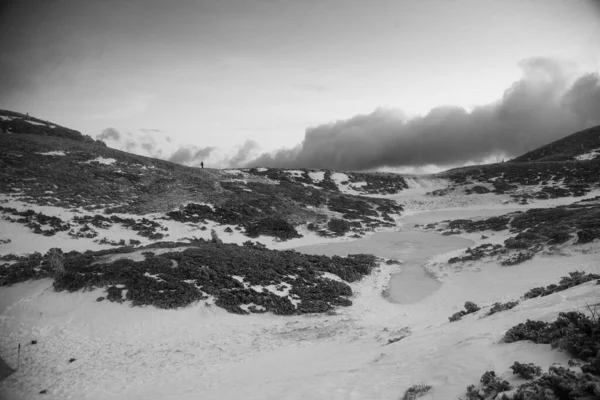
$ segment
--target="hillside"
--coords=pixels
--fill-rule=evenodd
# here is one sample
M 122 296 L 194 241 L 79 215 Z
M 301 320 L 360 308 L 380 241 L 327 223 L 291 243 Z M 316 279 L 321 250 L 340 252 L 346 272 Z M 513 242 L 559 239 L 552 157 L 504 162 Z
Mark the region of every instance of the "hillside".
M 139 156 L 108 148 L 101 142 L 74 139 L 55 134 L 58 128 L 40 127 L 28 120 L 14 118 L 7 122 L 13 130 L 22 127 L 27 133 L 7 133 L 0 135 L 0 192 L 24 203 L 41 206 L 52 206 L 89 212 L 101 211 L 105 214 L 122 213 L 140 215 L 151 213 L 162 213 L 164 217 L 182 222 L 214 221 L 251 232 L 250 237 L 255 237 L 257 233 L 268 232 L 271 223 L 289 224 L 288 230 L 311 223 L 311 229 L 326 235 L 361 234 L 379 227 L 394 227 L 394 219 L 403 210 L 396 203 L 382 198 L 361 197 L 362 194 L 395 193 L 407 187 L 402 177 L 388 174 L 333 173 L 329 171 L 284 171 L 275 169 L 219 170 L 191 168 L 165 161 Z M 343 216 L 354 220 L 351 224 L 336 222 Z
M 90 137 L 72 129 L 66 128 L 57 124 L 17 112 L 5 110 L 0 110 L 0 133 L 34 134 L 37 135 L 59 137 L 89 143 L 94 143 L 103 144 L 99 141 L 95 141 Z
M 442 172 L 435 176 L 450 180 L 448 187 L 430 194 L 439 196 L 443 196 L 449 193 L 480 194 L 490 193 L 510 196 L 512 201 L 525 204 L 536 199 L 554 199 L 562 197 L 577 197 L 584 196 L 600 184 L 600 157 L 596 157 L 600 152 L 600 125 L 570 135 L 518 157 L 508 162 L 457 168 Z
M 593 159 L 600 156 L 600 126 L 596 126 L 572 134 L 517 157 L 511 160 L 511 162 L 548 161 L 584 160 Z

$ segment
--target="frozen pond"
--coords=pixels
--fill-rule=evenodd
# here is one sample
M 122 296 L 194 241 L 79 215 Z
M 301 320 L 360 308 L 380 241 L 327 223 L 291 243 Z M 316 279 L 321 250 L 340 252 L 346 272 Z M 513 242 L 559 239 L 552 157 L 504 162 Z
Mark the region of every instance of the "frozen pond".
M 454 236 L 447 236 L 414 230 L 407 230 L 395 232 L 380 232 L 368 237 L 353 241 L 305 246 L 296 248 L 297 251 L 308 254 L 314 254 L 331 256 L 335 255 L 342 256 L 364 253 L 402 261 L 402 271 L 391 276 L 389 288 L 383 295 L 391 301 L 404 304 L 416 302 L 430 295 L 440 287 L 441 283 L 427 275 L 422 266 L 428 259 L 436 255 L 470 246 L 473 242 L 467 239 Z

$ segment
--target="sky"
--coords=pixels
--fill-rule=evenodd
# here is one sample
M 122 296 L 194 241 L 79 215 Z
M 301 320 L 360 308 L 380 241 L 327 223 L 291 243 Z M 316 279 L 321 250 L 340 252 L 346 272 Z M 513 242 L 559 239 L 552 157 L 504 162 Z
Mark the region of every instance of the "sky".
M 5 0 L 0 7 L 0 108 L 23 112 L 102 138 L 110 146 L 190 165 L 205 164 L 216 167 L 257 165 L 345 169 L 407 168 L 455 165 L 511 157 L 565 135 L 600 122 L 600 2 L 596 0 L 302 0 L 197 0 Z

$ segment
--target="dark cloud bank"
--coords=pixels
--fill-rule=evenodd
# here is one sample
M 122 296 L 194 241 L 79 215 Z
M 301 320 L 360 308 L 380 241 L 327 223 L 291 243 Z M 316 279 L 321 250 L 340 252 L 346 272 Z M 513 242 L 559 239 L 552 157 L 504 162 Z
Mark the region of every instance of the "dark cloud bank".
M 264 154 L 244 165 L 286 168 L 320 168 L 342 170 L 364 170 L 385 167 L 406 167 L 432 164 L 446 166 L 481 161 L 491 156 L 500 154 L 513 157 L 574 132 L 600 123 L 600 76 L 596 74 L 586 74 L 574 80 L 568 78 L 558 62 L 549 59 L 537 58 L 522 61 L 523 77 L 512 85 L 497 102 L 478 107 L 469 112 L 460 107 L 448 106 L 435 108 L 425 116 L 409 119 L 404 117 L 396 110 L 379 110 L 367 115 L 359 115 L 352 118 L 307 129 L 303 142 L 293 149 L 283 149 L 270 154 Z

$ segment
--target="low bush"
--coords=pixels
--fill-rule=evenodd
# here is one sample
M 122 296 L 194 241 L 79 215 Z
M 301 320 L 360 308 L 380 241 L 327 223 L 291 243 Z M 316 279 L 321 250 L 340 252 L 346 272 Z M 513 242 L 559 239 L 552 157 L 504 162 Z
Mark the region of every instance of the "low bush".
M 488 315 L 492 315 L 496 313 L 504 311 L 509 310 L 517 306 L 520 303 L 517 301 L 508 301 L 510 302 L 502 303 L 498 302 L 494 303 L 488 313 Z
M 513 371 L 513 374 L 525 379 L 529 380 L 541 375 L 542 371 L 541 367 L 537 366 L 532 363 L 526 364 L 515 361 L 513 365 L 509 368 Z
M 503 266 L 511 266 L 519 264 L 529 260 L 533 258 L 535 254 L 534 252 L 519 252 L 514 254 L 513 254 L 502 261 L 501 264 Z
M 421 397 L 427 393 L 432 389 L 432 385 L 422 384 L 417 384 L 419 385 L 414 385 L 407 389 L 404 394 L 402 398 L 402 400 L 415 400 L 420 397 Z
M 464 305 L 465 310 L 455 313 L 450 317 L 449 318 L 450 322 L 458 321 L 459 320 L 464 316 L 469 314 L 474 313 L 480 310 L 480 307 L 474 303 L 469 301 L 466 301 Z
M 566 290 L 570 288 L 596 279 L 600 279 L 600 274 L 587 273 L 580 271 L 574 271 L 569 273 L 569 276 L 562 277 L 558 284 L 559 285 L 553 284 L 546 287 L 538 287 L 530 290 L 524 294 L 524 299 L 529 299 L 541 296 L 547 296 L 554 293 Z
M 563 400 L 583 400 L 596 399 L 600 398 L 600 377 L 588 373 L 572 371 L 564 367 L 558 366 L 551 366 L 549 370 L 538 378 L 525 383 L 518 387 L 511 397 L 503 395 L 501 400 Z
M 264 218 L 247 226 L 245 234 L 251 238 L 255 238 L 261 235 L 270 236 L 285 240 L 302 237 L 293 226 L 283 219 L 279 218 Z
M 506 380 L 502 380 L 497 377 L 494 371 L 486 371 L 480 379 L 480 384 L 478 388 L 474 385 L 467 386 L 466 397 L 469 400 L 474 400 L 495 399 L 499 393 L 506 391 L 510 389 L 510 384 Z
M 505 333 L 504 341 L 508 343 L 524 340 L 530 340 L 536 343 L 550 344 L 554 347 L 560 348 L 566 351 L 571 355 L 576 358 L 586 361 L 592 360 L 594 363 L 600 360 L 600 323 L 594 308 L 591 317 L 579 312 L 573 312 L 560 313 L 557 319 L 551 323 L 528 320 L 511 328 Z
M 342 236 L 346 234 L 351 228 L 351 224 L 345 220 L 341 219 L 332 218 L 328 223 L 327 225 L 328 229 L 334 233 L 338 236 Z

